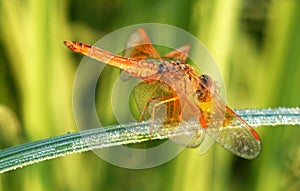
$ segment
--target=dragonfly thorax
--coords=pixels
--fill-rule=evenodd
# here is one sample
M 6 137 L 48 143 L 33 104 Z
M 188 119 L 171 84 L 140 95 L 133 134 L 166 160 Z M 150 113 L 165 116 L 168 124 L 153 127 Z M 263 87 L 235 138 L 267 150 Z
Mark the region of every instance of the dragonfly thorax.
M 215 94 L 217 90 L 216 85 L 210 76 L 206 75 L 202 75 L 200 76 L 199 77 L 199 83 L 197 91 L 196 89 L 196 94 L 200 102 L 206 102 L 211 101 L 212 98 Z

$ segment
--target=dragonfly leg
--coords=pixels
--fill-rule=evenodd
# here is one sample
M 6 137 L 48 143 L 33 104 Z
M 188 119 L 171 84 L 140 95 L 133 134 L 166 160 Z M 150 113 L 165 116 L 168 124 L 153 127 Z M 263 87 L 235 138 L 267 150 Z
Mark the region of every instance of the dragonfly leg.
M 142 121 L 142 119 L 145 113 L 149 107 L 150 103 L 154 102 L 155 101 L 159 101 L 159 102 L 154 104 L 152 110 L 152 116 L 151 114 L 152 123 L 149 134 L 150 134 L 150 138 L 151 140 L 151 136 L 154 124 L 153 125 L 155 118 L 155 113 L 158 107 L 159 107 L 163 104 L 169 103 L 172 102 L 178 101 L 179 98 L 178 97 L 174 97 L 169 99 L 166 99 L 162 97 L 157 97 L 159 98 L 153 98 L 149 100 L 141 113 L 139 120 L 140 121 Z M 173 117 L 175 117 L 174 110 L 172 116 Z M 180 118 L 180 116 L 176 116 L 176 117 Z
M 153 105 L 151 119 L 152 117 L 152 123 L 154 123 L 155 117 L 155 113 L 158 108 L 159 107 L 163 104 L 170 103 L 170 102 L 174 102 L 174 105 L 176 100 L 177 102 L 179 98 L 177 97 L 172 97 L 174 98 L 167 99 L 159 102 Z M 152 127 L 150 130 L 150 135 L 152 132 L 153 124 Z M 174 117 L 174 113 L 173 111 L 172 117 Z M 181 116 L 177 116 L 175 117 L 179 117 Z M 158 98 L 157 100 L 159 100 Z
M 179 98 L 177 97 L 172 97 L 174 98 L 167 99 L 159 102 L 153 105 L 152 113 L 151 117 L 153 121 L 155 116 L 155 110 L 156 112 L 157 108 L 163 104 L 164 104 L 168 103 L 177 101 Z M 172 117 L 175 117 L 174 114 L 174 113 L 173 111 Z M 177 117 L 179 117 L 179 116 L 175 116 Z
M 149 107 L 150 103 L 154 101 L 161 101 L 161 98 L 151 98 L 147 103 L 143 109 L 143 110 L 140 115 L 138 122 L 141 122 L 145 114 L 145 113 Z

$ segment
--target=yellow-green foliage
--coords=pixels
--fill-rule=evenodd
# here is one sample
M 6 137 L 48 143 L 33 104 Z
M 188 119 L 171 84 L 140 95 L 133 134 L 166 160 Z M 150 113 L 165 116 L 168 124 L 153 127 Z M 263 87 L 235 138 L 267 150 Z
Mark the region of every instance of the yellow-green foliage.
M 300 106 L 300 77 L 300 38 L 299 11 L 300 5 L 297 0 L 258 1 L 224 0 L 173 1 L 103 0 L 79 1 L 57 0 L 46 1 L 32 0 L 1 0 L 0 5 L 0 149 L 53 136 L 76 131 L 72 110 L 72 88 L 74 75 L 81 57 L 72 53 L 63 46 L 63 40 L 77 40 L 91 44 L 106 34 L 124 26 L 145 22 L 158 22 L 173 25 L 189 31 L 199 38 L 208 47 L 221 69 L 226 83 L 227 103 L 233 108 L 249 108 L 291 106 Z M 203 156 L 198 156 L 198 150 L 186 150 L 176 158 L 161 166 L 145 170 L 130 170 L 117 167 L 102 161 L 91 152 L 74 155 L 40 163 L 0 175 L 0 190 L 153 190 L 296 190 L 300 190 L 300 156 L 299 137 L 300 129 L 296 127 L 260 127 L 258 131 L 263 142 L 263 151 L 257 160 L 249 161 L 237 158 L 216 144 Z M 105 93 L 112 85 L 110 78 L 112 69 L 108 69 L 99 82 L 98 101 L 104 101 L 111 98 Z M 107 124 L 115 123 L 111 109 L 103 107 L 98 110 Z

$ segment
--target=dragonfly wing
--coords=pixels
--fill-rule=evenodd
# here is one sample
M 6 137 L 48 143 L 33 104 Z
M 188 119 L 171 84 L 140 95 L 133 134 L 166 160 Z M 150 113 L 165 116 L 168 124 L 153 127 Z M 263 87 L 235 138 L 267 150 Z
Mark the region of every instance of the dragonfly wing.
M 254 159 L 260 154 L 261 150 L 261 142 L 259 137 L 255 130 L 251 127 L 241 118 L 233 111 L 228 107 L 226 105 L 225 112 L 225 120 L 223 121 L 223 125 L 219 128 L 207 128 L 207 133 L 214 139 L 222 146 L 227 150 L 240 157 L 247 159 Z
M 152 45 L 150 40 L 146 33 L 143 29 L 138 29 L 138 30 L 131 34 L 128 39 L 126 43 L 124 54 L 125 57 L 128 57 L 136 59 L 141 60 L 145 59 L 150 58 L 160 59 L 160 55 Z
M 202 145 L 203 140 L 205 140 L 207 136 L 206 137 L 204 131 L 197 131 L 197 133 L 195 132 L 184 133 L 180 135 L 172 137 L 170 137 L 170 140 L 174 141 L 173 142 L 183 146 L 191 148 L 195 148 Z M 187 126 L 186 128 L 188 128 Z
M 123 51 L 123 56 L 126 57 L 133 58 L 138 60 L 151 59 L 160 59 L 160 55 L 159 54 L 153 46 L 149 38 L 146 33 L 143 29 L 138 29 L 138 30 L 131 34 L 128 39 L 126 43 L 124 53 Z M 121 71 L 120 78 L 123 80 L 127 80 L 129 79 L 133 76 L 123 71 Z
M 178 96 L 172 88 L 158 80 L 150 80 L 148 81 L 144 81 L 136 85 L 133 91 L 136 102 L 140 112 L 144 120 L 148 120 L 149 119 L 157 121 L 162 121 L 166 128 L 177 128 L 180 122 L 182 122 L 183 129 L 178 129 L 180 132 L 185 131 L 188 133 L 183 133 L 174 137 L 170 137 L 170 140 L 180 145 L 194 148 L 200 145 L 204 137 L 205 132 L 198 129 L 193 129 L 192 125 L 191 125 L 183 119 L 183 121 L 180 121 L 182 117 L 181 112 L 181 104 L 179 100 L 173 100 Z M 159 107 L 155 108 L 155 104 L 159 105 Z M 190 129 L 195 130 L 191 132 Z
M 137 84 L 133 90 L 133 94 L 137 105 L 141 115 L 142 115 L 143 119 L 148 120 L 151 116 L 153 112 L 153 103 L 158 101 L 159 102 L 172 98 L 177 96 L 175 92 L 167 85 L 157 80 L 147 80 L 149 81 L 144 81 Z M 168 108 L 167 111 L 167 115 L 169 118 L 173 116 L 171 115 L 178 116 L 180 111 L 178 109 L 176 105 L 179 101 L 178 100 L 176 104 L 169 102 L 164 103 L 162 106 Z M 157 115 L 153 116 L 155 121 L 157 119 L 162 120 L 164 119 L 161 119 L 160 115 L 156 114 Z M 177 112 L 175 113 L 172 112 Z
M 126 81 L 132 78 L 133 77 L 135 77 L 130 74 L 124 71 L 120 71 L 120 72 L 119 76 L 121 80 Z
M 163 58 L 166 58 L 174 60 L 178 60 L 184 62 L 185 62 L 188 57 L 188 53 L 190 49 L 190 45 L 185 45 L 185 46 L 178 48 L 178 49 L 168 53 L 169 54 L 164 55 Z
M 214 139 L 209 136 L 205 136 L 203 140 L 200 145 L 199 150 L 199 154 L 205 154 L 211 147 L 215 141 Z

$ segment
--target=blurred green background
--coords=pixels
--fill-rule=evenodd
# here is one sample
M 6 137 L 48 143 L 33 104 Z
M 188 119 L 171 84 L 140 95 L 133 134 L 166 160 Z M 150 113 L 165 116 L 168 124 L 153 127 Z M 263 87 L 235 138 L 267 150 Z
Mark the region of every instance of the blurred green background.
M 76 40 L 92 44 L 105 35 L 124 26 L 147 22 L 155 22 L 169 24 L 189 31 L 201 40 L 209 49 L 219 65 L 225 80 L 228 105 L 234 108 L 253 108 L 287 106 L 285 107 L 300 106 L 299 92 L 300 70 L 300 3 L 296 0 L 234 0 L 226 1 L 218 0 L 178 1 L 159 0 L 150 1 L 128 0 L 99 0 L 81 1 L 59 0 L 44 1 L 34 0 L 0 0 L 0 149 L 49 137 L 77 131 L 72 112 L 72 85 L 77 66 L 82 56 L 71 53 L 63 44 L 63 40 Z M 263 150 L 259 158 L 252 161 L 244 160 L 232 155 L 216 144 L 203 156 L 198 155 L 198 149 L 187 149 L 173 160 L 165 164 L 151 169 L 141 170 L 130 170 L 117 167 L 103 161 L 90 152 L 68 156 L 26 167 L 0 175 L 0 190 L 211 190 L 300 190 L 300 127 L 261 127 L 257 129 L 263 142 Z

